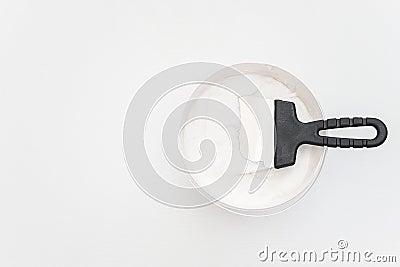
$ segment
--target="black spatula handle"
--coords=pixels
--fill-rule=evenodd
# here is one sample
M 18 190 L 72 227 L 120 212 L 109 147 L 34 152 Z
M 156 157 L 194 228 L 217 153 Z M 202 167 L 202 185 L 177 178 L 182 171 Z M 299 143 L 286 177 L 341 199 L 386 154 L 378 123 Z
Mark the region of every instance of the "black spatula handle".
M 322 146 L 348 148 L 352 147 L 356 148 L 369 147 L 375 147 L 381 145 L 386 140 L 388 132 L 386 126 L 381 120 L 374 118 L 346 118 L 321 120 L 304 123 L 297 118 L 295 103 L 291 102 L 279 100 L 275 100 L 275 149 L 274 164 L 275 168 L 281 168 L 294 165 L 296 160 L 297 149 L 303 144 Z M 359 127 L 362 126 L 373 126 L 377 131 L 376 137 L 372 139 L 363 139 L 341 138 L 325 136 L 321 136 L 319 132 L 323 130 L 338 128 L 353 127 Z
M 364 139 L 342 138 L 332 137 L 326 136 L 322 136 L 322 141 L 320 145 L 331 147 L 350 148 L 350 147 L 357 148 L 361 148 L 365 147 L 368 148 L 372 147 L 376 147 L 384 143 L 387 137 L 387 129 L 385 125 L 381 120 L 374 118 L 365 118 L 357 117 L 353 118 L 328 119 L 322 122 L 322 126 L 320 130 L 325 130 L 329 129 L 342 128 L 355 127 L 370 126 L 374 127 L 378 133 L 374 139 Z

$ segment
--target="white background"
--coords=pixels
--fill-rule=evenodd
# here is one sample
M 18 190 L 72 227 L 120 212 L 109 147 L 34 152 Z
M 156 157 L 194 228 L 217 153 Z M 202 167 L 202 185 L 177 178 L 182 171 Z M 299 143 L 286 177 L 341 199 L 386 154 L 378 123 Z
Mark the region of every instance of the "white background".
M 398 162 L 400 135 L 399 120 L 400 5 L 394 1 L 156 1 L 2 1 L 0 6 L 0 266 L 266 266 L 271 264 L 258 262 L 257 254 L 266 245 L 276 249 L 312 249 L 321 250 L 336 246 L 338 239 L 348 240 L 350 249 L 368 249 L 377 253 L 400 255 L 399 177 Z M 320 176 L 308 194 L 296 205 L 283 213 L 265 218 L 250 218 L 232 214 L 215 206 L 192 210 L 183 210 L 167 207 L 149 198 L 133 182 L 124 163 L 122 148 L 122 127 L 126 109 L 136 90 L 153 75 L 171 66 L 191 61 L 209 61 L 229 65 L 244 62 L 261 62 L 279 66 L 301 79 L 317 97 L 327 117 L 354 116 L 375 116 L 384 120 L 389 127 L 389 139 L 380 149 L 343 151 L 333 149 L 329 151 Z

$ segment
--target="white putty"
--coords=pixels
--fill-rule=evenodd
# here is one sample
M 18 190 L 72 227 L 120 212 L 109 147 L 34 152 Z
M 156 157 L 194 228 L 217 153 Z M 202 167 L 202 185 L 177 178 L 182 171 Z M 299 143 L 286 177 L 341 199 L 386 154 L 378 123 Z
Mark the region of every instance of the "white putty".
M 291 75 L 281 70 L 276 70 L 269 66 L 258 64 L 244 64 L 234 67 L 243 72 L 260 90 L 264 98 L 249 95 L 240 99 L 233 94 L 216 86 L 203 86 L 195 92 L 196 97 L 209 98 L 222 102 L 240 116 L 243 127 L 247 134 L 249 147 L 249 152 L 246 158 L 248 166 L 242 179 L 236 187 L 217 203 L 222 206 L 243 214 L 264 215 L 288 207 L 288 203 L 292 202 L 301 195 L 311 186 L 319 172 L 325 153 L 324 148 L 308 146 L 302 146 L 298 151 L 296 165 L 278 170 L 269 167 L 273 165 L 274 142 L 273 137 L 274 130 L 273 121 L 273 99 L 279 99 L 291 101 L 295 103 L 299 119 L 303 121 L 309 121 L 323 118 L 322 111 L 313 96 L 303 84 Z M 222 175 L 229 164 L 230 156 L 232 152 L 231 142 L 219 125 L 209 121 L 199 121 L 195 124 L 189 125 L 184 129 L 181 141 L 184 154 L 189 159 L 195 160 L 200 157 L 197 144 L 206 138 L 213 140 L 217 150 L 216 160 L 208 170 L 193 176 L 194 181 L 200 186 L 205 186 L 215 181 Z M 264 108 L 265 112 L 269 112 L 270 127 L 261 132 L 257 125 L 257 121 L 244 101 L 248 102 L 252 108 Z M 255 193 L 250 194 L 249 189 L 260 160 L 266 166 L 261 170 L 268 177 Z M 262 149 L 268 148 L 267 153 L 262 154 Z M 262 134 L 267 135 L 268 139 L 262 138 Z M 268 107 L 261 106 L 266 102 Z M 238 139 L 243 138 L 239 133 Z M 240 140 L 241 144 L 246 140 Z M 262 142 L 267 140 L 267 144 Z

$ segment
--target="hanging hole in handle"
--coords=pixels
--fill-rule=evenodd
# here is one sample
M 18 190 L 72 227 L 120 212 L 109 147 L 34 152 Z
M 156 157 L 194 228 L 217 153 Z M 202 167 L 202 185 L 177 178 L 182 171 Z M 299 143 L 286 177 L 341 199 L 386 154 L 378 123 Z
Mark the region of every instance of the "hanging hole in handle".
M 321 130 L 319 133 L 320 136 L 326 136 L 338 138 L 346 138 L 367 139 L 372 139 L 376 137 L 377 135 L 377 130 L 372 126 L 361 126 L 357 127 L 354 127 L 338 128 L 326 130 Z

